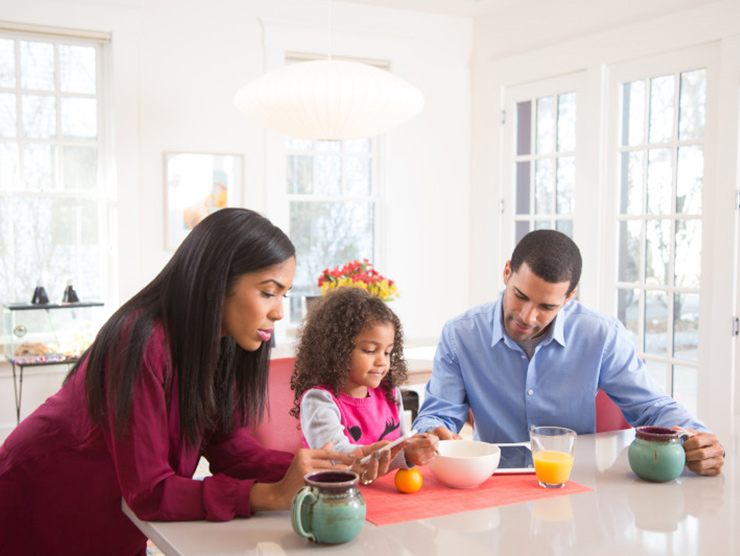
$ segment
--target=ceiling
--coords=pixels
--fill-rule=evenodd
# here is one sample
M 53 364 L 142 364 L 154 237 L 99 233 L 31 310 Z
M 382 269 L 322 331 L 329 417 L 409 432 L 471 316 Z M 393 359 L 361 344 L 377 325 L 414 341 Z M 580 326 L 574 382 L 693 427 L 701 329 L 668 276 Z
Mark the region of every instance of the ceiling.
M 391 8 L 451 15 L 473 17 L 490 15 L 502 9 L 517 3 L 522 3 L 526 0 L 336 0 L 344 2 L 370 5 Z
M 333 0 L 339 2 L 369 5 L 373 6 L 468 17 L 482 17 L 514 11 L 521 13 L 536 13 L 542 11 L 546 13 L 571 13 L 571 18 L 584 24 L 590 18 L 598 19 L 625 20 L 668 14 L 698 6 L 716 2 L 720 0 L 573 0 L 558 3 L 553 0 Z

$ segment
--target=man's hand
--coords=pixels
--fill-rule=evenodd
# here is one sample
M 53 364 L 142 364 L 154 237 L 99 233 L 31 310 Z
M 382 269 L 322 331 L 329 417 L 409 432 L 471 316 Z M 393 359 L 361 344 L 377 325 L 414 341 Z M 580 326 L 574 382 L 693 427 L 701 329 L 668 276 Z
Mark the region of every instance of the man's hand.
M 699 475 L 713 476 L 720 474 L 724 463 L 724 456 L 725 452 L 716 435 L 709 433 L 700 433 L 691 428 L 687 430 L 680 427 L 673 427 L 673 429 L 683 431 L 689 434 L 689 438 L 682 444 L 686 454 L 686 463 L 690 470 Z
M 462 436 L 458 434 L 454 433 L 445 427 L 443 426 L 439 426 L 430 433 L 437 436 L 441 440 L 462 440 Z

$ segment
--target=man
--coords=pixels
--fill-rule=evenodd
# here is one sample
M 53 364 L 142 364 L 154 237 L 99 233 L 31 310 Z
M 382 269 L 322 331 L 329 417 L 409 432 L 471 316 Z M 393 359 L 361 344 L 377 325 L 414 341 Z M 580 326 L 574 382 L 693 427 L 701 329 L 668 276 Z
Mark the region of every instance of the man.
M 582 261 L 578 248 L 570 238 L 555 230 L 537 230 L 528 234 L 521 240 L 504 269 L 505 290 L 497 301 L 475 307 L 446 323 L 436 352 L 432 376 L 425 390 L 425 399 L 414 425 L 414 429 L 434 432 L 441 439 L 461 438 L 457 434 L 471 411 L 474 419 L 475 438 L 489 442 L 519 442 L 528 440 L 529 427 L 536 425 L 554 425 L 572 428 L 579 434 L 596 432 L 595 399 L 598 389 L 603 389 L 619 407 L 631 426 L 649 425 L 687 428 L 692 436 L 684 444 L 689 468 L 697 474 L 719 475 L 724 462 L 724 451 L 716 436 L 682 406 L 659 389 L 637 355 L 622 323 L 614 318 L 591 311 L 573 299 L 580 276 Z

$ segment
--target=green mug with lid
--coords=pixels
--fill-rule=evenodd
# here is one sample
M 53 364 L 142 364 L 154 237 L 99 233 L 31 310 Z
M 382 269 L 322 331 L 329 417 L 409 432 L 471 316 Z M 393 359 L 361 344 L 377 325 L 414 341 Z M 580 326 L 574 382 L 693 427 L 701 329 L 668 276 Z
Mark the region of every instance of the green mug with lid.
M 317 543 L 334 544 L 346 542 L 356 537 L 365 523 L 366 507 L 364 499 L 358 488 L 359 475 L 351 471 L 325 470 L 308 474 L 304 477 L 305 485 L 294 496 L 291 507 L 291 519 L 294 532 L 299 535 Z
M 665 482 L 674 480 L 682 474 L 686 461 L 685 452 L 681 443 L 690 437 L 686 432 L 661 427 L 649 426 L 635 428 L 635 438 L 628 450 L 629 463 L 633 471 L 642 479 L 653 482 Z

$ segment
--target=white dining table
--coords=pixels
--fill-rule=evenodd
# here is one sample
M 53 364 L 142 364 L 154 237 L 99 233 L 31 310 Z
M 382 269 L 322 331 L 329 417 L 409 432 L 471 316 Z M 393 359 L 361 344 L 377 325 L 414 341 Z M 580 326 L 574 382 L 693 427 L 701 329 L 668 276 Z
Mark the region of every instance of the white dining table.
M 729 453 L 723 474 L 716 477 L 700 477 L 687 470 L 676 480 L 666 483 L 649 483 L 637 477 L 629 467 L 627 452 L 635 432 L 630 430 L 578 436 L 571 479 L 593 490 L 585 492 L 382 526 L 367 522 L 356 538 L 341 545 L 318 545 L 298 536 L 292 531 L 289 511 L 260 513 L 249 519 L 237 519 L 227 522 L 147 522 L 139 520 L 123 502 L 124 513 L 167 555 L 198 556 L 312 554 L 422 555 L 426 556 L 445 555 L 476 556 L 480 554 L 521 555 L 675 556 L 740 554 L 740 484 L 736 459 Z

